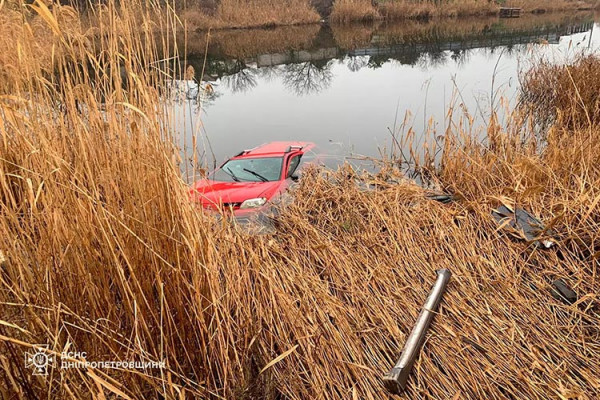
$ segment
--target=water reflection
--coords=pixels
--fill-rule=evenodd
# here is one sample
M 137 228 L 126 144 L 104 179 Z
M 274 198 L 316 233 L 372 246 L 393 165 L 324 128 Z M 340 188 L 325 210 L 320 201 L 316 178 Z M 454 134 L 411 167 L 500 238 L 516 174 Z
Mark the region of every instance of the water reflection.
M 187 62 L 196 72 L 193 81 L 213 85 L 214 93 L 208 95 L 188 81 L 183 88 L 189 92 L 179 98 L 191 104 L 181 108 L 176 124 L 186 143 L 202 143 L 210 141 L 211 151 L 196 149 L 199 154 L 214 154 L 217 162 L 244 148 L 275 140 L 307 140 L 329 149 L 334 142 L 336 154 L 359 154 L 378 157 L 382 147 L 390 143 L 390 132 L 400 135 L 399 129 L 414 128 L 413 145 L 424 141 L 426 136 L 439 137 L 447 125 L 446 112 L 454 101 L 484 121 L 495 110 L 501 94 L 514 99 L 518 70 L 534 44 L 545 44 L 534 48 L 549 54 L 556 51 L 566 53 L 574 48 L 593 47 L 593 14 L 568 15 L 552 14 L 514 19 L 480 18 L 472 20 L 447 20 L 428 23 L 408 21 L 339 27 L 324 25 L 212 32 L 205 60 L 207 33 L 197 33 L 189 38 Z M 201 163 L 211 166 L 216 160 L 205 159 Z M 489 93 L 501 87 L 502 93 Z M 192 135 L 203 140 L 191 140 Z
M 332 82 L 329 60 L 344 60 L 351 71 L 356 72 L 363 68 L 379 68 L 391 59 L 405 65 L 418 65 L 424 68 L 444 65 L 449 59 L 458 63 L 466 63 L 471 49 L 488 48 L 491 54 L 499 47 L 506 48 L 508 53 L 522 51 L 525 46 L 532 43 L 557 44 L 562 36 L 589 31 L 593 25 L 593 16 L 589 14 L 564 15 L 552 14 L 514 19 L 481 18 L 473 20 L 446 20 L 430 22 L 404 21 L 400 23 L 383 23 L 367 25 L 288 27 L 239 31 L 218 32 L 211 34 L 204 78 L 210 81 L 222 78 L 228 87 L 237 92 L 243 92 L 255 87 L 261 69 L 267 75 L 278 74 L 284 76 L 289 88 L 300 95 L 324 89 Z M 188 45 L 188 62 L 200 71 L 199 65 L 204 62 L 204 53 L 207 37 L 205 33 L 195 33 Z M 282 69 L 272 68 L 284 64 Z
M 211 84 L 201 84 L 191 76 L 190 79 L 182 80 L 176 80 L 171 82 L 169 88 L 169 96 L 176 105 L 185 105 L 194 110 L 194 114 L 198 114 L 201 110 L 202 107 L 208 107 L 214 103 L 221 95 L 220 93 L 216 92 Z
M 222 77 L 221 81 L 226 87 L 230 89 L 232 93 L 236 93 L 245 92 L 255 87 L 257 83 L 257 77 L 259 70 L 255 68 L 244 68 L 235 73 L 228 75 Z
M 331 70 L 331 66 L 329 62 L 310 62 L 294 63 L 286 65 L 283 71 L 282 79 L 286 87 L 287 87 L 297 95 L 315 94 L 328 87 L 333 79 L 333 74 Z
M 370 61 L 370 57 L 368 56 L 349 56 L 345 58 L 345 63 L 350 71 L 354 72 L 358 72 L 359 70 L 368 66 Z

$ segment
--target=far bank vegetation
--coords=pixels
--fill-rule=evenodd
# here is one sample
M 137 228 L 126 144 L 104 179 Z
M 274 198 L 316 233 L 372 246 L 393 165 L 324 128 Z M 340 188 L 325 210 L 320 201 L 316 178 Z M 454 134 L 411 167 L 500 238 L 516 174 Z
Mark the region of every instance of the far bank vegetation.
M 598 7 L 598 2 L 590 1 L 550 0 L 504 0 L 498 1 L 480 0 L 354 0 L 336 0 L 333 4 L 330 20 L 337 23 L 346 23 L 354 21 L 364 21 L 378 19 L 424 19 L 440 17 L 451 17 L 497 15 L 501 7 L 514 7 L 519 8 L 528 13 L 540 13 L 569 10 L 591 9 Z
M 264 27 L 282 25 L 296 25 L 320 22 L 321 17 L 314 7 L 310 4 L 310 0 L 221 0 L 217 4 L 206 6 L 204 1 L 198 1 L 195 6 L 187 4 L 181 15 L 182 19 L 186 21 L 190 28 L 206 29 Z
M 327 18 L 334 23 L 348 23 L 356 21 L 367 21 L 383 19 L 425 19 L 443 17 L 451 17 L 497 15 L 501 7 L 517 7 L 528 13 L 540 13 L 567 10 L 575 10 L 596 8 L 600 2 L 595 0 L 419 0 L 192 0 L 175 3 L 180 10 L 180 14 L 188 29 L 199 30 L 233 28 L 266 27 L 284 25 L 295 25 L 315 23 Z

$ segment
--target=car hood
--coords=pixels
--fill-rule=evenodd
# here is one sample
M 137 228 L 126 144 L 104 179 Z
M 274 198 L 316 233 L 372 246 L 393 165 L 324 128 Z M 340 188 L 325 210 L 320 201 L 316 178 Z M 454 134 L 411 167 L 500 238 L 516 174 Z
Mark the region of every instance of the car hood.
M 254 198 L 263 197 L 269 199 L 275 194 L 282 183 L 281 181 L 265 182 L 225 182 L 215 181 L 208 179 L 203 179 L 195 184 L 192 191 L 193 199 L 206 205 L 211 204 L 215 206 L 224 203 L 241 203 L 246 200 Z

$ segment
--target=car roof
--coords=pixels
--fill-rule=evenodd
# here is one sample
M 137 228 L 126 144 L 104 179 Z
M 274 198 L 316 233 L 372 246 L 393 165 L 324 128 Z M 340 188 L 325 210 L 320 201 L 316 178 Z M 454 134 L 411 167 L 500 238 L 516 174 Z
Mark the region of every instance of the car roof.
M 311 142 L 289 141 L 279 141 L 275 142 L 272 142 L 261 145 L 249 150 L 242 152 L 234 157 L 232 158 L 239 158 L 261 156 L 282 156 L 289 152 L 290 148 L 296 147 L 301 148 L 313 147 L 315 145 Z

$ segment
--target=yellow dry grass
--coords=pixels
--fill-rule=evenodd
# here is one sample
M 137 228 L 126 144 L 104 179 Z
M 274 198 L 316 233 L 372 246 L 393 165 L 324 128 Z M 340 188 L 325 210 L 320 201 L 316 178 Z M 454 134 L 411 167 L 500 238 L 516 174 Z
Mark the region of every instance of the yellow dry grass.
M 405 1 L 402 0 L 398 1 L 390 1 L 380 2 L 378 5 L 379 12 L 384 19 L 425 19 L 432 17 L 436 10 L 436 6 L 433 2 L 423 1 Z
M 573 63 L 565 65 L 554 65 L 547 61 L 542 61 L 529 73 L 524 75 L 522 85 L 522 105 L 525 110 L 533 113 L 536 118 L 536 123 L 546 127 L 554 123 L 567 126 L 572 129 L 576 129 L 588 126 L 598 126 L 600 122 L 600 93 L 594 84 L 588 84 L 600 80 L 600 58 L 596 55 L 590 55 L 577 59 Z
M 379 15 L 377 11 L 370 0 L 336 0 L 333 5 L 330 17 L 330 21 L 336 23 L 348 23 L 354 21 L 367 21 L 379 18 Z
M 536 1 L 526 0 L 507 0 L 506 5 L 508 7 L 513 7 L 522 8 L 524 12 L 540 13 L 560 11 L 577 9 L 586 3 L 582 2 L 569 0 L 540 0 Z
M 187 8 L 182 13 L 182 18 L 187 24 L 188 29 L 197 29 L 204 30 L 209 29 L 263 27 L 281 25 L 295 25 L 319 22 L 321 18 L 318 13 L 312 6 L 309 0 L 221 0 L 214 15 L 209 15 L 196 8 Z
M 381 18 L 390 20 L 395 19 L 425 19 L 437 17 L 450 17 L 496 15 L 501 7 L 498 3 L 486 0 L 444 0 L 440 1 L 430 0 L 379 0 L 374 3 L 369 0 L 335 0 L 330 21 L 338 23 L 348 23 L 354 21 L 369 20 Z M 563 0 L 559 1 L 547 0 L 538 1 L 528 0 L 509 0 L 501 6 L 522 8 L 525 13 L 539 13 L 598 7 L 598 3 L 592 2 Z
M 600 394 L 600 313 L 598 267 L 600 235 L 600 132 L 596 127 L 556 125 L 544 141 L 517 123 L 505 130 L 491 120 L 487 144 L 481 144 L 462 126 L 451 126 L 446 134 L 441 167 L 429 167 L 427 176 L 462 199 L 448 206 L 424 199 L 425 189 L 399 178 L 389 164 L 378 176 L 357 176 L 348 169 L 323 174 L 315 170 L 306 175 L 296 193 L 296 200 L 277 221 L 278 234 L 250 236 L 204 216 L 190 204 L 181 176 L 164 98 L 164 79 L 176 75 L 157 60 L 177 40 L 173 15 L 135 0 L 118 6 L 108 1 L 93 36 L 56 22 L 65 7 L 42 8 L 29 15 L 16 14 L 11 23 L 0 25 L 12 33 L 6 42 L 18 50 L 13 57 L 1 58 L 0 105 L 0 249 L 6 259 L 0 270 L 0 392 L 4 398 L 76 398 L 379 399 L 386 396 L 379 377 L 393 364 L 425 298 L 438 268 L 450 268 L 455 274 L 411 377 L 405 399 L 458 398 L 597 399 Z M 48 377 L 33 377 L 22 360 L 33 344 L 46 344 L 56 357 L 63 351 L 87 352 L 87 360 L 165 360 L 164 370 L 51 369 Z M 522 206 L 541 216 L 556 232 L 557 247 L 546 252 L 506 236 L 489 217 L 490 210 L 502 202 Z M 561 277 L 580 294 L 578 303 L 568 306 L 551 297 L 548 282 Z M 39 18 L 50 34 L 43 37 L 30 35 L 31 18 Z M 374 185 L 370 191 L 355 182 Z M 140 25 L 140 17 L 154 23 Z

